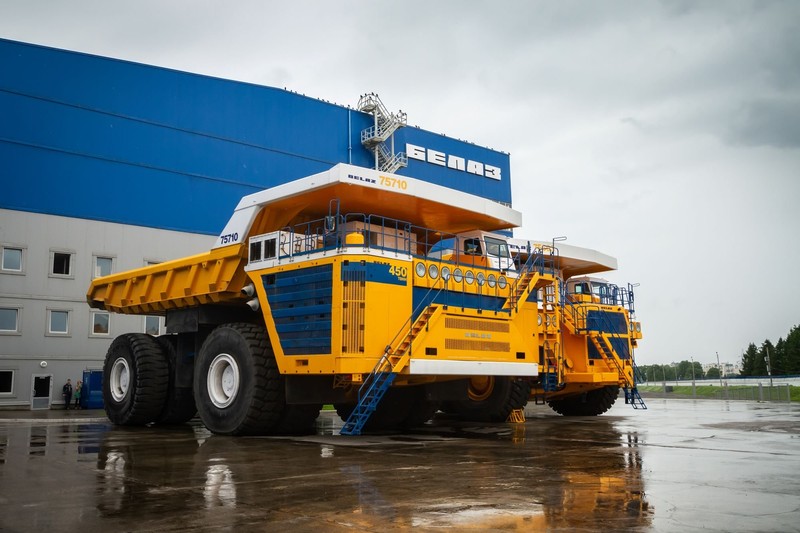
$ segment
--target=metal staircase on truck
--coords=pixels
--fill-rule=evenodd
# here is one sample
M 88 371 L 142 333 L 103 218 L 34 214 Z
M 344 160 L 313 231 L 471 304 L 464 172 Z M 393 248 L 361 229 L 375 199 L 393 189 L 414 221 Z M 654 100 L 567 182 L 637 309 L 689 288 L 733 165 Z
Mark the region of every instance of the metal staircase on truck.
M 359 435 L 399 373 L 407 366 L 411 356 L 411 347 L 413 342 L 427 326 L 433 316 L 439 311 L 440 307 L 435 305 L 428 305 L 417 319 L 395 349 L 388 345 L 383 355 L 359 389 L 358 400 L 357 404 L 340 431 L 341 435 Z

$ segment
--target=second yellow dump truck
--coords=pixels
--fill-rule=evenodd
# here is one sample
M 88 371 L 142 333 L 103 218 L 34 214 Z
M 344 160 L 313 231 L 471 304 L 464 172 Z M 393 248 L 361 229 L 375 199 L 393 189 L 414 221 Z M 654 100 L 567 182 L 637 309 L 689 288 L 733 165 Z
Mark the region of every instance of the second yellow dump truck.
M 115 424 L 181 423 L 198 414 L 210 431 L 221 434 L 267 434 L 304 432 L 312 427 L 322 404 L 332 403 L 345 421 L 342 434 L 359 434 L 366 428 L 404 428 L 424 423 L 440 410 L 468 420 L 501 421 L 533 399 L 565 415 L 596 415 L 607 411 L 623 388 L 626 402 L 644 407 L 636 390 L 634 352 L 642 327 L 634 318 L 633 288 L 616 286 L 591 275 L 616 268 L 615 259 L 589 249 L 509 238 L 506 231 L 521 224 L 521 213 L 499 203 L 408 177 L 342 164 L 330 170 L 244 197 L 209 252 L 93 280 L 87 296 L 90 306 L 114 312 L 166 316 L 167 335 L 123 334 L 112 342 L 104 363 L 104 402 L 109 417 Z

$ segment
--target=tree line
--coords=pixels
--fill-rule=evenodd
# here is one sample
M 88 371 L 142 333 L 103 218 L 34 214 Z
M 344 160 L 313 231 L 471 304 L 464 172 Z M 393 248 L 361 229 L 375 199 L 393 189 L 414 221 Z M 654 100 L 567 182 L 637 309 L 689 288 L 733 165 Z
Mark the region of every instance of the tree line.
M 791 375 L 800 375 L 800 325 L 791 328 L 785 339 L 781 338 L 774 344 L 769 340 L 765 340 L 758 348 L 754 343 L 750 343 L 741 360 L 741 376 L 765 376 L 769 375 L 767 364 L 768 359 L 772 376 Z M 712 368 L 704 374 L 701 363 L 684 360 L 676 365 L 642 365 L 638 367 L 638 374 L 637 381 L 667 381 L 699 379 L 715 379 L 720 377 L 720 369 Z
M 647 381 L 651 382 L 664 381 L 686 380 L 719 377 L 719 373 L 717 369 L 710 369 L 709 373 L 704 373 L 700 362 L 684 360 L 675 365 L 660 365 L 656 364 L 652 365 L 644 365 L 638 366 L 638 371 L 637 382 Z
M 785 340 L 781 337 L 774 345 L 769 339 L 765 340 L 759 348 L 751 342 L 742 357 L 741 366 L 741 374 L 747 376 L 766 376 L 770 374 L 775 376 L 800 374 L 800 326 L 796 325 L 790 329 Z

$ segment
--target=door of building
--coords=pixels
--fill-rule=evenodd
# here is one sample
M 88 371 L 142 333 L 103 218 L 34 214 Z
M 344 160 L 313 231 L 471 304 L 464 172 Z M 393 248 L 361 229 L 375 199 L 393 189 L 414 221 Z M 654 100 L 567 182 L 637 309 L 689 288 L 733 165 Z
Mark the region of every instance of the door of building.
M 32 377 L 32 385 L 31 408 L 32 410 L 41 409 L 49 409 L 51 404 L 52 384 L 53 374 L 34 374 Z

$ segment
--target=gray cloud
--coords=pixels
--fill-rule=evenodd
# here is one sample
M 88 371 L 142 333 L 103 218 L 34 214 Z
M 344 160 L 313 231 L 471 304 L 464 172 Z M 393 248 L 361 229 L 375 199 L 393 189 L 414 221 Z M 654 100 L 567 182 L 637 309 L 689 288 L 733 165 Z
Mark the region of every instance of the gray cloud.
M 744 102 L 738 111 L 734 114 L 726 132 L 722 135 L 726 141 L 734 145 L 753 146 L 771 146 L 779 148 L 800 148 L 800 98 L 763 98 Z

